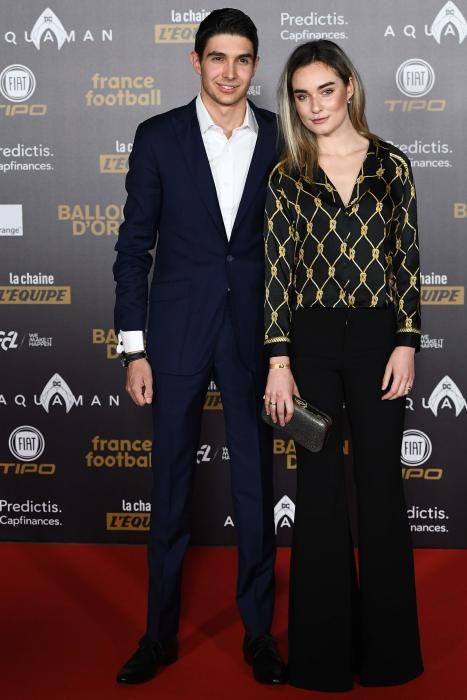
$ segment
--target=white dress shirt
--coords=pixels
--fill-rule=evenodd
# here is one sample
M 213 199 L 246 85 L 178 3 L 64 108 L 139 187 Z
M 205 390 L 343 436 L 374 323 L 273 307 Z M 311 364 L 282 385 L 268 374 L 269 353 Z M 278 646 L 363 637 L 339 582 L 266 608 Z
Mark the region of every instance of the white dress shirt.
M 242 125 L 234 129 L 230 137 L 226 137 L 222 128 L 214 123 L 199 94 L 196 100 L 196 112 L 204 145 L 210 166 L 227 237 L 229 241 L 243 192 L 256 143 L 258 131 L 258 125 L 253 111 L 247 102 L 246 106 L 245 117 Z M 144 349 L 143 330 L 129 331 L 120 330 L 117 352 L 133 353 Z
M 228 240 L 230 238 L 235 219 L 237 213 L 257 139 L 258 127 L 254 113 L 247 102 L 244 121 L 241 126 L 234 129 L 229 139 L 226 137 L 222 128 L 214 123 L 199 94 L 196 101 L 196 110 L 203 141 L 210 166 Z

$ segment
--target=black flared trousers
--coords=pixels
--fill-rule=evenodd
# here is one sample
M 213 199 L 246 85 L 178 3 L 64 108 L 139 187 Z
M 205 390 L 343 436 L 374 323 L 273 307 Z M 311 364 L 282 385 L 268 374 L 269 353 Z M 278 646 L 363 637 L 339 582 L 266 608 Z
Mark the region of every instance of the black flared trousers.
M 293 685 L 314 690 L 339 691 L 351 689 L 355 674 L 363 686 L 395 685 L 415 678 L 423 669 L 420 649 L 411 540 L 402 483 L 400 458 L 404 421 L 404 399 L 381 400 L 381 387 L 385 366 L 395 345 L 395 317 L 393 309 L 311 309 L 295 312 L 292 323 L 291 365 L 301 395 L 333 417 L 334 427 L 323 451 L 315 455 L 297 446 L 297 492 L 290 581 L 289 666 L 290 680 Z M 357 577 L 345 488 L 343 454 L 343 403 L 346 409 L 350 428 L 358 511 L 358 573 Z

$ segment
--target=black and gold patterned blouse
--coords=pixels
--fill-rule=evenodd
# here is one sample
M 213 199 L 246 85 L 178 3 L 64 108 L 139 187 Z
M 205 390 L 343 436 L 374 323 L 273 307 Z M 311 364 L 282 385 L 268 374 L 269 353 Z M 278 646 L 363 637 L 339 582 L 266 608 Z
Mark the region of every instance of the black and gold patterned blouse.
M 344 205 L 337 191 L 322 169 L 318 167 L 315 179 L 287 174 L 280 162 L 270 175 L 266 204 L 266 267 L 265 342 L 271 355 L 289 355 L 291 317 L 294 310 L 309 307 L 347 308 L 395 306 L 397 319 L 397 344 L 420 348 L 420 284 L 416 202 L 416 195 L 409 161 L 397 148 L 380 140 L 370 143 L 348 205 Z

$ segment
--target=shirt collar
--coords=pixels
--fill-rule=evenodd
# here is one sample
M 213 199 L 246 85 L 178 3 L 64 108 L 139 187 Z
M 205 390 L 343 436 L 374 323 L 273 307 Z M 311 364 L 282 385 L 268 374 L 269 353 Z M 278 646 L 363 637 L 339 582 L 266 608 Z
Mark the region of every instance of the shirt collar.
M 346 207 L 349 208 L 357 202 L 370 188 L 375 180 L 375 176 L 379 176 L 383 158 L 385 153 L 379 140 L 371 140 L 368 147 L 367 153 L 362 164 L 362 170 L 359 174 L 352 193 L 354 195 Z M 304 178 L 305 183 L 310 184 L 314 195 L 318 195 L 322 199 L 328 204 L 338 207 L 343 205 L 335 188 L 322 169 L 318 165 L 315 176 L 312 179 Z
M 201 132 L 203 135 L 212 127 L 220 128 L 214 122 L 203 102 L 199 93 L 196 99 L 196 112 Z M 257 134 L 258 132 L 258 126 L 256 118 L 250 105 L 247 100 L 246 107 L 245 117 L 242 124 L 239 128 L 248 128 L 253 132 Z

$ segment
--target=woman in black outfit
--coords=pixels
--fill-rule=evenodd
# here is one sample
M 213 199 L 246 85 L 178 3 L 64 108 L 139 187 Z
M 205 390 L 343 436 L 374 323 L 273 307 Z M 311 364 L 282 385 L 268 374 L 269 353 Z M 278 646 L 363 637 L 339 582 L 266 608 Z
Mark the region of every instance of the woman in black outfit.
M 292 685 L 315 690 L 338 691 L 351 690 L 355 673 L 363 686 L 395 685 L 409 681 L 422 673 L 411 542 L 402 485 L 400 459 L 405 400 L 414 382 L 414 355 L 420 345 L 420 281 L 415 190 L 409 160 L 396 148 L 371 134 L 364 115 L 364 92 L 358 73 L 344 52 L 333 42 L 322 40 L 299 46 L 288 59 L 278 91 L 284 144 L 283 159 L 271 173 L 266 208 L 266 346 L 271 357 L 265 397 L 265 410 L 283 426 L 293 414 L 292 394 L 300 394 L 333 417 L 334 427 L 324 451 L 315 455 L 297 446 L 297 490 L 290 587 L 289 671 Z M 343 403 L 346 407 L 350 428 L 358 503 L 359 573 L 357 580 L 344 483 L 343 456 Z

